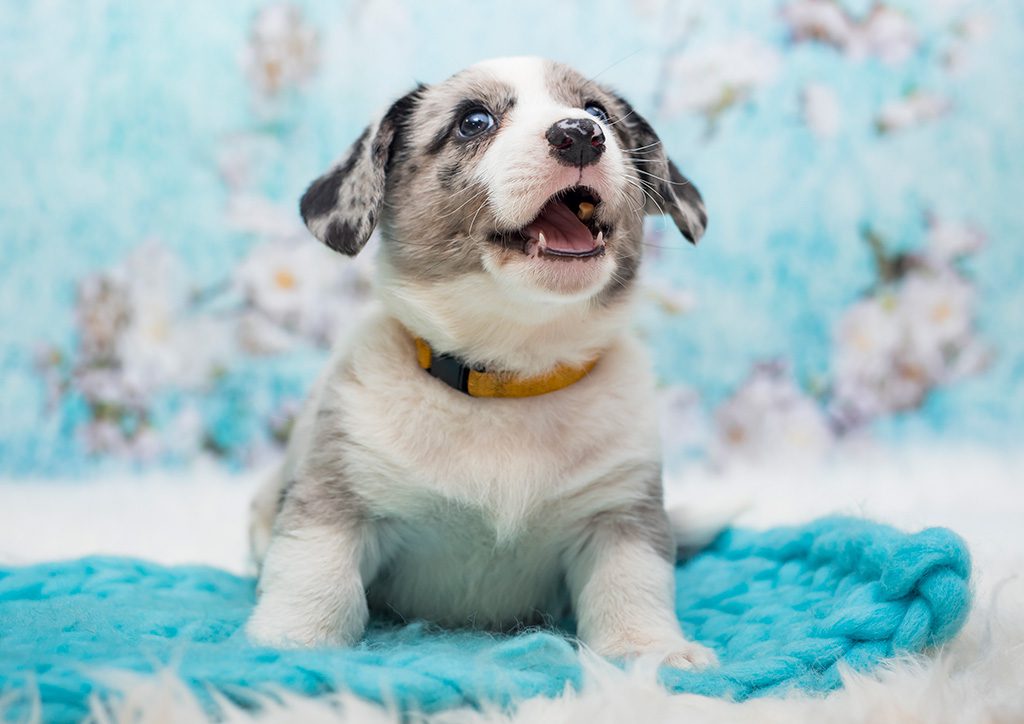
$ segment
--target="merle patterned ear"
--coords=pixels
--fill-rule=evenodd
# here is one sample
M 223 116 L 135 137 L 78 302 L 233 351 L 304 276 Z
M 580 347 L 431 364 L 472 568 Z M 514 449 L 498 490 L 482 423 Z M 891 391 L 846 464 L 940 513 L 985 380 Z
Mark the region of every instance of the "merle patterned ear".
M 383 205 L 387 173 L 396 154 L 409 118 L 425 86 L 420 87 L 395 102 L 379 120 L 367 127 L 344 156 L 327 172 L 312 183 L 300 200 L 300 213 L 310 231 L 321 241 L 334 250 L 352 256 L 358 253 L 365 245 L 378 222 Z
M 667 156 L 661 140 L 647 121 L 623 98 L 616 96 L 624 110 L 620 120 L 622 140 L 626 143 L 627 155 L 649 195 L 644 210 L 649 214 L 669 213 L 679 230 L 691 243 L 696 244 L 704 234 L 707 224 L 706 210 L 700 193 Z

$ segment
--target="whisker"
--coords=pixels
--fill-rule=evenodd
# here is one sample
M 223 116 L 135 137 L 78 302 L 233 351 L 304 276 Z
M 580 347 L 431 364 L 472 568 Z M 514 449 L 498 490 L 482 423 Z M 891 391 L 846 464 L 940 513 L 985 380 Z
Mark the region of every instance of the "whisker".
M 642 241 L 641 244 L 647 247 L 656 248 L 660 250 L 675 250 L 679 251 L 688 249 L 688 247 L 683 245 L 662 245 L 654 244 L 650 242 Z
M 622 149 L 626 152 L 635 152 L 656 147 L 661 145 L 661 141 L 659 140 L 644 146 L 626 149 Z
M 635 187 L 641 189 L 648 189 L 658 194 L 660 198 L 661 195 L 652 182 L 642 179 L 638 176 L 626 175 L 624 178 Z
M 638 54 L 644 48 L 638 48 L 638 49 L 626 56 L 615 62 L 601 71 L 599 73 L 588 79 L 587 83 L 592 83 L 600 76 L 609 70 Z
M 486 187 L 483 187 L 478 190 L 464 202 L 454 209 L 437 217 L 439 219 L 443 219 L 455 214 L 456 213 L 467 205 L 480 197 L 480 195 L 485 194 L 487 191 Z
M 636 169 L 637 173 L 643 174 L 647 176 L 651 177 L 670 185 L 686 186 L 691 184 L 685 181 L 679 182 L 672 181 L 659 176 L 650 172 L 639 169 Z
M 653 195 L 655 195 L 664 202 L 666 200 L 663 193 L 661 193 L 661 189 L 657 187 L 652 183 L 647 181 L 641 180 L 640 182 L 643 188 L 649 191 Z
M 656 193 L 663 203 L 665 198 L 652 187 L 648 191 L 649 185 L 637 177 L 626 175 L 628 181 L 641 191 L 643 195 L 647 198 L 659 209 L 660 213 L 664 215 L 666 212 L 663 205 L 654 197 L 653 193 Z
M 468 233 L 471 236 L 476 219 L 483 207 L 487 204 L 488 200 L 485 198 L 478 208 L 471 221 Z
M 641 184 L 645 187 L 650 189 L 656 192 L 661 196 L 660 189 L 651 181 L 647 179 L 642 178 L 638 175 L 634 177 L 637 182 Z M 637 174 L 643 173 L 646 175 L 650 176 L 653 174 L 646 173 L 636 168 Z M 655 176 L 654 178 L 660 178 Z
M 618 118 L 614 121 L 609 122 L 605 125 L 611 127 L 618 124 L 622 122 L 635 113 L 635 110 L 631 110 L 630 112 Z
M 628 285 L 629 281 L 627 280 L 616 270 L 612 272 L 611 276 L 612 280 L 616 282 L 620 286 L 624 287 Z
M 618 197 L 627 203 L 634 215 L 638 220 L 642 221 L 642 206 L 637 206 L 634 204 L 631 196 L 625 192 L 621 192 Z M 628 182 L 636 182 L 633 178 L 625 174 L 624 179 Z

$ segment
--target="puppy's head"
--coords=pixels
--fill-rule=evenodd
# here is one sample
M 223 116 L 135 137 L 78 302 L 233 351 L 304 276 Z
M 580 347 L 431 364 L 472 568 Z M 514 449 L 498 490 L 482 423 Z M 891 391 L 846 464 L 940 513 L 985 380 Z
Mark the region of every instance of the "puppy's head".
M 533 57 L 486 61 L 433 86 L 421 86 L 397 101 L 359 137 L 343 159 L 311 185 L 301 200 L 300 211 L 313 234 L 333 249 L 352 256 L 361 250 L 377 224 L 382 226 L 382 255 L 397 281 L 450 281 L 472 273 L 490 279 L 501 292 L 545 302 L 597 298 L 611 300 L 632 282 L 640 257 L 644 213 L 669 213 L 682 234 L 695 244 L 705 230 L 706 218 L 700 194 L 668 158 L 653 128 L 621 97 L 563 65 Z

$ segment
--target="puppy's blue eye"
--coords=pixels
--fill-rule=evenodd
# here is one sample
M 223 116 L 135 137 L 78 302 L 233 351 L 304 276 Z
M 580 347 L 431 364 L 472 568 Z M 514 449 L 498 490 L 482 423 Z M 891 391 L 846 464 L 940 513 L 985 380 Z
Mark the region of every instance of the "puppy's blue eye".
M 584 110 L 589 114 L 601 121 L 607 123 L 609 119 L 607 112 L 599 104 L 591 103 L 585 106 Z
M 458 127 L 458 132 L 461 137 L 466 138 L 470 138 L 478 135 L 491 128 L 495 123 L 494 117 L 488 112 L 481 109 L 477 109 L 466 114 L 461 120 Z

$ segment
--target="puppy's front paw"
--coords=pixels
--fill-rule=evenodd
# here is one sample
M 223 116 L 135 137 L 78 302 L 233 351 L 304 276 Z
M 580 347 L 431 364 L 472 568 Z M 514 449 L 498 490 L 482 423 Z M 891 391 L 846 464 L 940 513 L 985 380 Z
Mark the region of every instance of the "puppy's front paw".
M 608 658 L 625 659 L 654 656 L 660 657 L 661 663 L 674 668 L 685 669 L 700 669 L 719 664 L 717 658 L 711 649 L 698 643 L 690 641 L 680 636 L 671 636 L 667 638 L 646 637 L 637 635 L 621 637 L 603 642 L 594 648 L 596 652 Z
M 662 663 L 667 666 L 680 669 L 700 669 L 717 666 L 719 662 L 715 653 L 709 648 L 698 643 L 687 641 L 682 645 L 676 645 L 671 652 L 664 659 Z

